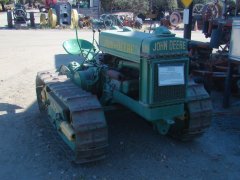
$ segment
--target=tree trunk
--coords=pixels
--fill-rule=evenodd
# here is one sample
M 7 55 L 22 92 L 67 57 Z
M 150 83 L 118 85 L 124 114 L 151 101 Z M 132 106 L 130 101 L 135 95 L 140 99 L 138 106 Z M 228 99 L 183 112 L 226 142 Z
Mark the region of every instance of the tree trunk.
M 36 4 L 36 0 L 33 0 L 33 7 L 36 8 L 37 8 Z
M 28 6 L 32 8 L 32 4 L 33 4 L 32 0 L 29 0 L 28 2 Z
M 6 11 L 5 7 L 3 2 L 1 2 L 2 10 L 3 12 Z

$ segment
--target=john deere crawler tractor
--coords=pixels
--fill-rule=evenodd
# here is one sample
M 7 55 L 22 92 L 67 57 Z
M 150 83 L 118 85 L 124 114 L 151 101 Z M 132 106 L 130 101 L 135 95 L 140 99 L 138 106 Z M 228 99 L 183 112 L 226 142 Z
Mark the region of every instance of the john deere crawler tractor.
M 109 106 L 121 105 L 132 111 L 151 123 L 158 132 L 163 135 L 168 135 L 183 140 L 190 140 L 201 135 L 210 124 L 211 119 L 212 107 L 211 101 L 208 94 L 202 84 L 197 84 L 190 80 L 188 73 L 189 68 L 188 45 L 187 40 L 177 37 L 165 28 L 158 28 L 151 34 L 140 32 L 136 32 L 126 27 L 122 29 L 117 28 L 107 31 L 99 32 L 99 44 L 96 46 L 89 42 L 78 38 L 69 40 L 64 42 L 63 46 L 68 53 L 83 56 L 85 60 L 81 62 L 72 62 L 67 65 L 62 65 L 58 70 L 53 72 L 49 71 L 39 72 L 36 79 L 36 89 L 38 102 L 40 111 L 47 113 L 52 123 L 62 138 L 75 154 L 75 161 L 81 163 L 95 161 L 105 157 L 108 144 L 108 131 L 104 113 L 104 107 Z

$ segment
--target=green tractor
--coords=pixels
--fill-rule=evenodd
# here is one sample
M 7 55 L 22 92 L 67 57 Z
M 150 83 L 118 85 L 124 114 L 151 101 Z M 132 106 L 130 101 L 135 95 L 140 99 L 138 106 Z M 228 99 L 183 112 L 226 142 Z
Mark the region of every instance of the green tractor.
M 47 113 L 50 120 L 62 138 L 74 153 L 76 162 L 83 163 L 99 160 L 105 157 L 108 144 L 108 131 L 104 111 L 110 106 L 119 107 L 119 104 L 128 109 L 134 112 L 152 124 L 154 128 L 162 135 L 168 135 L 183 140 L 190 140 L 202 135 L 211 122 L 212 106 L 209 95 L 204 88 L 202 84 L 198 84 L 189 79 L 189 70 L 188 41 L 182 38 L 178 38 L 166 28 L 158 28 L 151 34 L 133 31 L 131 28 L 124 27 L 121 29 L 117 28 L 110 30 L 99 32 L 99 44 L 96 46 L 89 42 L 78 38 L 69 40 L 63 43 L 63 47 L 69 54 L 80 55 L 84 57 L 83 62 L 72 62 L 67 65 L 63 65 L 56 71 L 50 71 L 38 72 L 36 80 L 36 89 L 38 102 L 40 111 Z

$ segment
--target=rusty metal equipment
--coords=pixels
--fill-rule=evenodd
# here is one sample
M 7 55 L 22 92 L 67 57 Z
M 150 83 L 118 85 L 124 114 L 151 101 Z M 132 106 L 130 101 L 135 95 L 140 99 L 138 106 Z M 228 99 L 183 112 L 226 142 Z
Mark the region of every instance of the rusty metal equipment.
M 194 5 L 193 8 L 193 13 L 197 14 L 201 14 L 203 10 L 204 6 L 204 4 L 198 3 Z
M 124 16 L 117 14 L 112 13 L 114 14 L 101 14 L 99 20 L 96 20 L 96 19 L 92 21 L 92 25 L 93 27 L 97 27 L 99 28 L 103 27 L 107 29 L 109 29 L 113 26 L 117 26 L 122 27 L 123 25 L 122 17 Z
M 106 29 L 110 29 L 114 26 L 118 26 L 121 27 L 126 26 L 134 28 L 141 29 L 143 24 L 143 23 L 142 19 L 137 17 L 133 18 L 133 13 L 125 12 L 117 12 L 119 13 L 106 14 L 102 14 L 99 19 L 91 19 L 91 23 L 93 28 L 97 29 L 101 29 L 105 28 Z
M 229 1 L 224 1 L 224 8 L 220 7 L 217 1 L 213 3 L 206 4 L 203 9 L 203 32 L 206 38 L 210 38 L 210 43 L 207 43 L 192 41 L 189 43 L 190 55 L 190 64 L 191 74 L 198 77 L 203 83 L 204 81 L 205 86 L 210 92 L 212 88 L 223 91 L 225 88 L 223 83 L 226 79 L 227 75 L 229 60 L 228 54 L 229 52 L 231 35 L 232 35 L 233 20 L 239 16 L 239 2 L 238 0 L 234 7 L 229 5 Z M 233 70 L 231 87 L 230 90 L 232 92 L 237 93 L 238 89 L 238 84 L 240 77 L 239 73 L 236 68 L 235 70 Z M 216 48 L 217 50 L 212 51 Z
M 27 25 L 27 22 L 30 21 L 30 25 L 31 27 L 35 27 L 35 23 L 34 14 L 35 13 L 31 12 L 28 13 L 23 5 L 19 3 L 17 3 L 14 5 L 14 9 L 7 12 L 7 20 L 8 26 L 9 28 L 13 28 L 15 26 L 16 28 L 21 26 L 22 25 Z
M 228 35 L 228 39 L 224 41 L 225 43 L 230 40 L 231 29 L 232 25 L 232 21 L 233 17 L 235 17 L 239 15 L 239 8 L 240 4 L 238 0 L 234 5 L 230 3 L 233 1 L 229 1 L 225 0 L 223 4 L 223 8 L 222 5 L 221 7 L 218 1 L 215 1 L 211 3 L 206 4 L 203 9 L 202 12 L 203 19 L 204 23 L 203 33 L 204 33 L 206 37 L 211 37 L 212 42 L 215 47 L 219 44 L 221 44 L 221 39 L 226 37 Z
M 182 18 L 180 12 L 179 11 L 175 11 L 173 12 L 172 12 L 169 18 L 170 23 L 171 25 L 176 27 L 177 26 L 182 22 Z
M 40 18 L 40 24 L 41 26 L 45 26 L 47 25 L 51 27 L 51 28 L 55 28 L 57 25 L 62 26 L 69 26 L 72 28 L 74 28 L 78 26 L 78 13 L 76 9 L 72 9 L 71 4 L 68 2 L 58 2 L 54 0 L 50 0 L 45 2 L 45 5 L 48 10 L 47 16 L 46 13 L 41 13 Z
M 178 139 L 185 140 L 190 140 L 200 136 L 209 127 L 211 120 L 212 106 L 210 98 L 202 84 L 196 83 L 189 78 L 188 74 L 189 70 L 188 43 L 185 39 L 176 37 L 167 28 L 161 27 L 155 29 L 154 33 L 146 33 L 134 31 L 128 27 L 119 28 L 114 26 L 111 30 L 99 32 L 99 43 L 91 43 L 85 40 L 76 38 L 64 42 L 63 46 L 67 53 L 81 56 L 85 59 L 80 62 L 72 62 L 67 65 L 62 65 L 57 71 L 49 72 L 51 71 L 38 72 L 36 80 L 36 86 L 37 98 L 40 111 L 47 113 L 50 120 L 62 138 L 75 154 L 75 161 L 82 163 L 99 160 L 105 157 L 108 144 L 108 134 L 107 125 L 105 120 L 104 111 L 118 108 L 121 105 L 137 114 L 153 125 L 154 129 L 159 133 L 163 135 L 169 135 Z

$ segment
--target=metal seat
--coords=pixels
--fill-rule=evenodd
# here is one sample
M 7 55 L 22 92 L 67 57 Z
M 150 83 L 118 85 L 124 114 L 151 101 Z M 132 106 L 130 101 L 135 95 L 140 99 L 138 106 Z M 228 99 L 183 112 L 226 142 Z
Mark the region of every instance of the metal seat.
M 63 42 L 63 47 L 68 54 L 75 55 L 82 55 L 86 60 L 90 61 L 94 59 L 95 55 L 95 48 L 93 44 L 86 40 L 80 39 L 71 39 Z
M 82 39 L 76 40 L 78 39 L 69 39 L 71 40 L 64 41 L 63 46 L 63 47 L 68 54 L 76 55 L 80 55 L 84 52 L 82 51 L 90 52 L 94 52 L 94 46 L 88 41 Z

